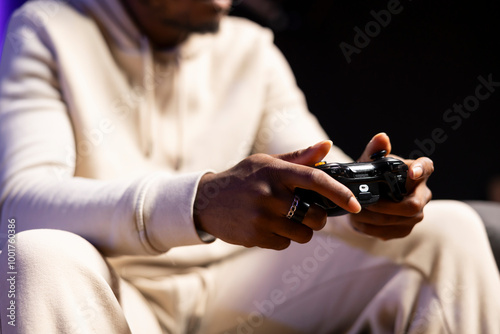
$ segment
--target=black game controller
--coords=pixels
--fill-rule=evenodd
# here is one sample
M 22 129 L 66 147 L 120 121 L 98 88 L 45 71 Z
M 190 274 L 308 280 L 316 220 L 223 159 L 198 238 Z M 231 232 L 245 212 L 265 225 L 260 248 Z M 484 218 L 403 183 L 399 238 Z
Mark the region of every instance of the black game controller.
M 371 155 L 372 162 L 358 163 L 331 163 L 321 162 L 316 164 L 315 168 L 320 169 L 350 189 L 363 207 L 376 203 L 381 198 L 391 199 L 396 202 L 401 201 L 406 193 L 406 189 L 405 185 L 407 177 L 408 166 L 402 161 L 391 157 L 385 157 L 386 151 L 384 150 Z M 297 188 L 296 193 L 302 202 L 309 204 L 315 204 L 321 207 L 327 211 L 328 216 L 336 216 L 349 213 L 325 197 L 313 191 Z

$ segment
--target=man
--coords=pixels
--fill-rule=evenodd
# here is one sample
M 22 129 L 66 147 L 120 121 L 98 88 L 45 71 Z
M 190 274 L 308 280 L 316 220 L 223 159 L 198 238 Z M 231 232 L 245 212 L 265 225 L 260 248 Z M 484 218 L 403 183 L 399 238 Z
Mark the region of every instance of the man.
M 2 58 L 0 96 L 1 225 L 8 238 L 2 253 L 3 279 L 1 300 L 3 333 L 276 333 L 391 332 L 498 333 L 500 281 L 481 221 L 469 206 L 451 201 L 429 203 L 432 194 L 425 184 L 434 167 L 427 157 L 409 162 L 408 196 L 400 203 L 381 202 L 363 210 L 348 189 L 310 166 L 321 160 L 346 161 L 350 159 L 331 143 L 309 111 L 290 71 L 268 31 L 242 19 L 225 17 L 231 4 L 224 0 L 103 1 L 79 0 L 70 4 L 53 1 L 32 1 L 13 16 Z M 289 219 L 296 186 L 317 191 L 352 214 L 328 219 L 322 209 L 313 205 L 300 223 Z M 392 149 L 388 136 L 382 132 L 372 138 L 359 160 L 367 161 L 373 152 Z

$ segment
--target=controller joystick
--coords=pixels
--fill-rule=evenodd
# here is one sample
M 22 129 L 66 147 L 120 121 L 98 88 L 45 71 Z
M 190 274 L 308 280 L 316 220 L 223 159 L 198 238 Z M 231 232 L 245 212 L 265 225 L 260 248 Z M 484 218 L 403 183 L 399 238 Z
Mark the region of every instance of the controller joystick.
M 372 161 L 380 159 L 385 157 L 387 153 L 387 151 L 386 150 L 383 150 L 376 152 L 371 155 L 370 158 Z

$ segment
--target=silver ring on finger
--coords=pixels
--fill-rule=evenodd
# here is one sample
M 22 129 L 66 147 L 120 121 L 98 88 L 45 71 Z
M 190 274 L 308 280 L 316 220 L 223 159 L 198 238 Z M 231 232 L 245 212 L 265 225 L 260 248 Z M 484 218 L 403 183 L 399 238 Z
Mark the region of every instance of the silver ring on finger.
M 286 216 L 289 220 L 299 223 L 303 223 L 302 222 L 305 217 L 310 206 L 308 203 L 301 201 L 300 196 L 296 195 L 295 195 L 291 206 Z

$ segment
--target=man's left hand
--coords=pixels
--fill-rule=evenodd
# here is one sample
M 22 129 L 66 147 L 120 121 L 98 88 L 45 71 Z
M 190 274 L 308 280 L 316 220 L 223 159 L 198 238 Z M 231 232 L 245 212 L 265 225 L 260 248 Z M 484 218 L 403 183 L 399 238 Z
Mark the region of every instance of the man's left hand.
M 426 157 L 419 158 L 416 160 L 407 160 L 396 157 L 404 161 L 409 167 L 407 180 L 406 184 L 407 194 L 401 202 L 397 203 L 384 199 L 372 205 L 365 207 L 359 214 L 350 214 L 351 223 L 356 229 L 365 234 L 385 240 L 405 237 L 410 233 L 415 225 L 423 219 L 424 215 L 423 210 L 425 206 L 432 198 L 432 192 L 427 186 L 427 181 L 434 170 L 433 161 Z M 358 161 L 363 162 L 370 161 L 369 157 L 374 153 L 385 149 L 389 154 L 391 150 L 391 145 L 389 137 L 384 133 L 379 133 L 370 141 L 361 157 Z

